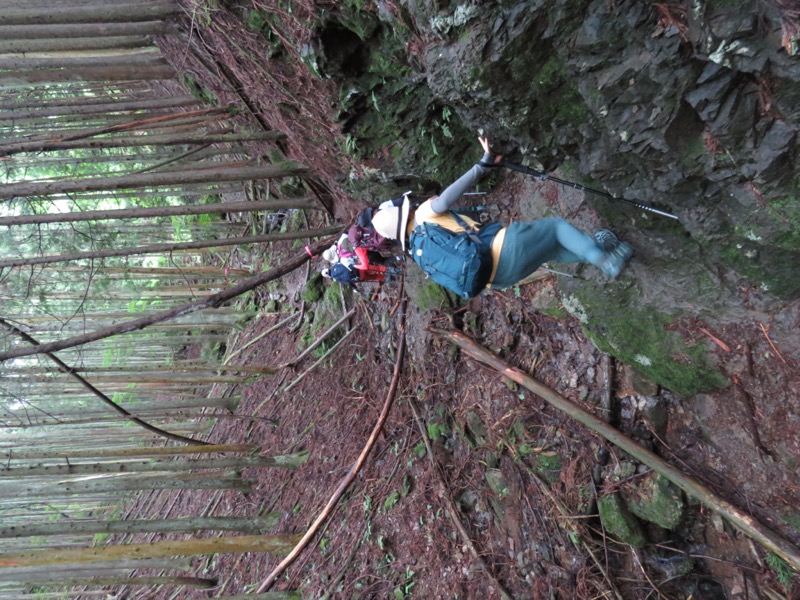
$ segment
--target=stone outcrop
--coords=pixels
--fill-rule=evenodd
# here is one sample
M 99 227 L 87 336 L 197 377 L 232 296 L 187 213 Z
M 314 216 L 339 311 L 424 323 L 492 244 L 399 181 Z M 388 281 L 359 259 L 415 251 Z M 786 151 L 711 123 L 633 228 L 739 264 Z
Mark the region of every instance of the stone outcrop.
M 798 350 L 791 325 L 798 316 L 791 302 L 800 292 L 800 209 L 798 205 L 800 178 L 795 169 L 800 88 L 800 57 L 794 55 L 793 39 L 783 37 L 781 12 L 766 3 L 705 2 L 663 5 L 626 1 L 541 0 L 529 2 L 445 3 L 411 1 L 403 2 L 418 29 L 434 40 L 426 49 L 427 82 L 438 100 L 454 108 L 470 130 L 482 128 L 535 168 L 567 168 L 581 182 L 625 198 L 664 209 L 680 217 L 674 222 L 607 199 L 592 199 L 592 205 L 611 226 L 632 242 L 637 254 L 627 275 L 618 284 L 564 281 L 561 289 L 579 305 L 586 327 L 602 347 L 637 366 L 654 380 L 684 394 L 726 385 L 701 347 L 685 346 L 679 335 L 668 332 L 680 314 L 702 319 L 716 326 L 771 316 L 782 347 Z M 668 350 L 654 348 L 665 341 Z
M 800 295 L 800 178 L 795 169 L 800 119 L 800 56 L 785 15 L 770 2 L 705 0 L 691 3 L 645 3 L 634 0 L 499 0 L 483 2 L 403 0 L 396 2 L 377 1 L 375 13 L 341 6 L 321 28 L 316 60 L 324 75 L 343 78 L 342 127 L 358 149 L 367 154 L 389 153 L 399 173 L 379 175 L 384 194 L 389 181 L 407 189 L 425 184 L 427 192 L 449 182 L 474 160 L 474 133 L 482 130 L 496 142 L 496 149 L 539 170 L 557 169 L 568 179 L 678 216 L 672 220 L 612 199 L 587 195 L 588 211 L 568 206 L 574 220 L 583 227 L 610 226 L 633 245 L 636 254 L 626 274 L 614 284 L 587 270 L 588 281 L 570 279 L 559 282 L 564 306 L 580 318 L 598 346 L 639 369 L 648 378 L 683 395 L 720 388 L 729 382 L 715 367 L 708 341 L 687 343 L 681 323 L 698 319 L 717 329 L 731 323 L 772 322 L 773 341 L 790 353 L 800 351 L 800 339 L 792 332 L 800 314 L 795 301 Z M 566 213 L 565 208 L 535 199 L 522 210 L 524 218 Z

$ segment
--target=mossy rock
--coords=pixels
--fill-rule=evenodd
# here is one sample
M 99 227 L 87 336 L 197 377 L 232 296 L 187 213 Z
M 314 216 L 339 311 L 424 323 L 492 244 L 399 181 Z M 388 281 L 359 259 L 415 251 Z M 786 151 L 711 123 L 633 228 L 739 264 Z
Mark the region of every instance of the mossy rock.
M 630 365 L 645 377 L 683 396 L 722 389 L 730 384 L 713 362 L 703 343 L 689 345 L 677 331 L 670 330 L 676 319 L 669 315 L 661 313 L 653 306 L 642 307 L 641 294 L 636 285 L 632 284 L 611 284 L 604 287 L 588 286 L 576 287 L 574 295 L 567 295 L 562 300 L 564 307 L 583 323 L 585 333 L 592 339 L 599 349 Z
M 485 475 L 487 485 L 495 494 L 489 497 L 489 502 L 495 515 L 502 521 L 505 517 L 506 511 L 506 505 L 503 499 L 508 493 L 508 484 L 501 470 L 497 468 L 488 468 Z
M 485 477 L 488 486 L 497 496 L 502 497 L 508 493 L 508 484 L 501 470 L 496 468 L 486 469 Z
M 655 524 L 665 529 L 671 530 L 678 526 L 684 514 L 684 504 L 680 490 L 665 477 L 657 473 L 652 473 L 624 495 L 628 507 L 633 514 L 641 519 Z
M 431 310 L 442 308 L 448 304 L 448 298 L 447 291 L 442 287 L 435 283 L 429 281 L 419 288 L 417 295 L 417 303 L 418 307 L 421 312 L 428 312 Z
M 431 415 L 428 418 L 426 422 L 426 428 L 428 435 L 432 442 L 437 443 L 446 443 L 452 434 L 452 430 L 450 422 L 450 416 L 446 406 L 443 404 L 438 404 Z
M 628 545 L 639 548 L 644 547 L 647 541 L 640 522 L 629 510 L 624 501 L 618 493 L 603 496 L 598 502 L 598 507 L 601 520 L 606 531 Z
M 306 285 L 302 294 L 303 300 L 310 303 L 315 303 L 323 297 L 324 290 L 323 279 L 319 272 L 313 272 Z
M 537 454 L 534 466 L 534 470 L 543 477 L 550 483 L 558 481 L 562 464 L 560 456 L 554 452 L 541 452 L 543 453 Z
M 485 424 L 479 415 L 474 411 L 469 411 L 466 416 L 466 432 L 470 440 L 474 446 L 484 446 L 487 442 L 488 432 Z

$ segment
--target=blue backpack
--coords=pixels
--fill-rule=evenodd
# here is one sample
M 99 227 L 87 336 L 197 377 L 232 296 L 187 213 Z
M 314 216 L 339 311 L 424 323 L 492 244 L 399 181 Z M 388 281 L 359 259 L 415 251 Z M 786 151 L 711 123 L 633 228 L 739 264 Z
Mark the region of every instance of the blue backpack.
M 502 226 L 497 222 L 489 223 L 478 229 L 472 229 L 457 212 L 448 211 L 465 231 L 459 233 L 451 231 L 435 223 L 422 223 L 413 230 L 409 239 L 409 253 L 417 264 L 437 283 L 465 299 L 477 296 L 486 286 L 492 273 L 491 241 Z
M 360 280 L 357 272 L 350 269 L 338 261 L 330 268 L 329 273 L 332 279 L 342 284 L 352 286 Z

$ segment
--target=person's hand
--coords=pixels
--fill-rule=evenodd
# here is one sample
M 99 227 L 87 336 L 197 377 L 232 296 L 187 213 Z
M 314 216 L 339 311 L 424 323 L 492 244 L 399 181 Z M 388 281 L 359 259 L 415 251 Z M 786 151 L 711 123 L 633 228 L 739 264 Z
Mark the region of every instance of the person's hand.
M 479 136 L 478 139 L 485 153 L 493 157 L 493 164 L 495 165 L 499 164 L 502 160 L 502 155 L 494 155 L 491 150 L 490 141 L 485 137 Z

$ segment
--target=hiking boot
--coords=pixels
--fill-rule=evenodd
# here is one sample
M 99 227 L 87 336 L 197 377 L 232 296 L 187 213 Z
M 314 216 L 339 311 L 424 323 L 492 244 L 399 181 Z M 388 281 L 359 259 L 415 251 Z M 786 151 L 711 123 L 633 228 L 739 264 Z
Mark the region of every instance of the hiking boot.
M 608 252 L 616 248 L 620 243 L 618 237 L 611 231 L 607 229 L 600 229 L 595 232 L 593 237 L 597 245 L 604 251 Z
M 632 248 L 626 243 L 622 242 L 618 242 L 617 246 L 611 250 L 605 252 L 605 257 L 599 266 L 603 273 L 612 279 L 616 279 L 620 274 L 624 266 L 633 254 Z

